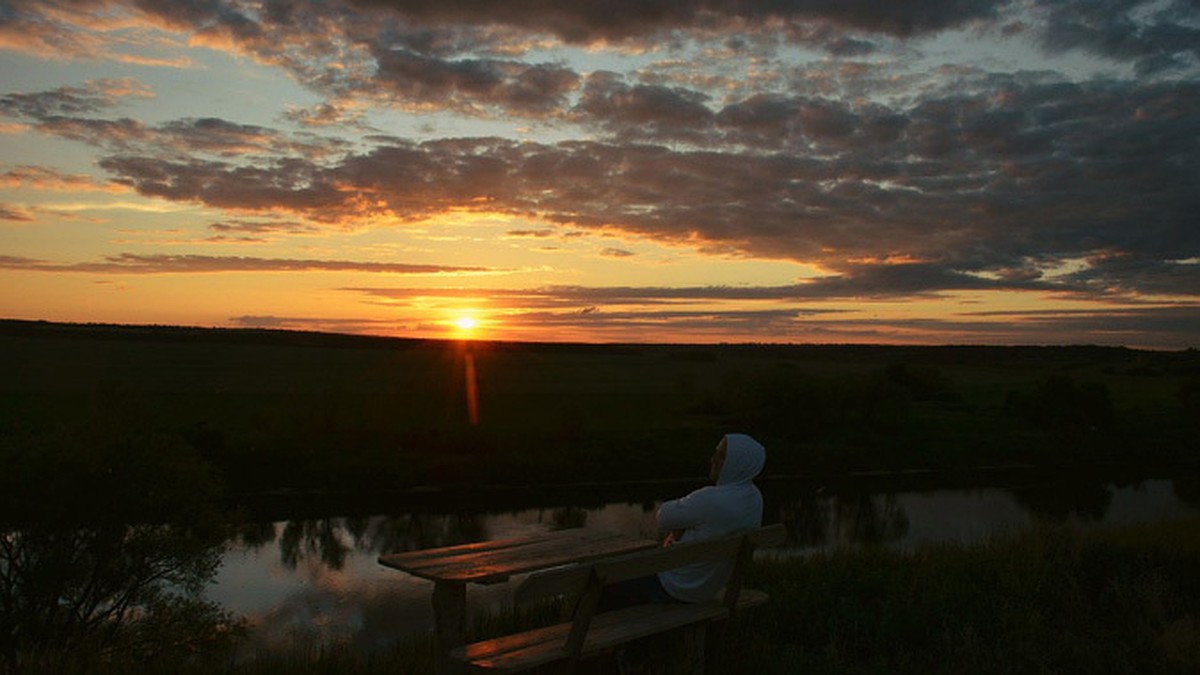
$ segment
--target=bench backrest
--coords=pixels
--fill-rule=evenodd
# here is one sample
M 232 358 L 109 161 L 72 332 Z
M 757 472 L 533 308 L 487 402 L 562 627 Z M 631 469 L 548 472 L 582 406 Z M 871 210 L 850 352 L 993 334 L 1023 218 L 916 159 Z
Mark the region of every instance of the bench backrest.
M 604 586 L 614 583 L 707 560 L 730 558 L 735 562 L 721 602 L 729 616 L 733 615 L 741 589 L 743 572 L 756 546 L 777 545 L 785 541 L 786 531 L 782 523 L 716 539 L 675 544 L 662 548 L 645 550 L 608 559 L 570 565 L 533 574 L 516 589 L 515 602 L 520 603 L 559 594 L 578 595 L 571 627 L 563 647 L 568 657 L 566 672 L 573 671 L 592 620 L 598 606 Z
M 703 561 L 726 559 L 735 560 L 742 555 L 749 555 L 753 548 L 780 545 L 786 540 L 786 527 L 782 524 L 776 524 L 715 539 L 678 543 L 665 547 L 646 550 L 597 561 L 569 565 L 536 573 L 527 578 L 516 590 L 514 601 L 521 604 L 556 595 L 580 595 L 590 584 L 606 585 L 684 566 Z

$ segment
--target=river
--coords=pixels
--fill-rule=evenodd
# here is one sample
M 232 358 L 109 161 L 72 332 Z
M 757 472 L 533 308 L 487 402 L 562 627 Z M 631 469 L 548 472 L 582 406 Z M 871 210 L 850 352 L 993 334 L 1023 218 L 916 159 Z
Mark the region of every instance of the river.
M 221 568 L 205 596 L 249 620 L 250 653 L 334 643 L 360 652 L 393 643 L 398 637 L 427 631 L 431 628 L 430 583 L 378 565 L 379 554 L 458 543 L 502 538 L 566 527 L 585 527 L 650 536 L 657 535 L 654 519 L 657 501 L 623 501 L 586 507 L 550 506 L 485 512 L 477 510 L 323 517 L 267 521 L 245 527 L 226 546 Z M 1112 526 L 1200 516 L 1200 490 L 1194 478 L 1120 482 L 1042 477 L 1011 480 L 1000 486 L 939 488 L 920 484 L 880 490 L 878 479 L 824 488 L 809 481 L 774 480 L 765 485 L 765 521 L 788 524 L 789 543 L 774 555 L 807 555 L 844 546 L 879 545 L 904 548 L 939 542 L 971 543 L 1043 522 Z M 469 611 L 495 607 L 510 598 L 512 583 L 469 590 Z M 673 497 L 679 486 L 663 486 L 664 496 Z

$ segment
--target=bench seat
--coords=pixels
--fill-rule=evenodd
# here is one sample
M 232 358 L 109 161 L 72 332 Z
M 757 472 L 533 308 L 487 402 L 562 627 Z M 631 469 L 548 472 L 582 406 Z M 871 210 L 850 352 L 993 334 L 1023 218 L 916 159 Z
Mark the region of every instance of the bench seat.
M 699 604 L 669 603 L 644 604 L 598 614 L 593 619 L 578 656 L 583 659 L 595 656 L 637 639 L 684 627 L 722 619 L 729 616 L 728 608 L 717 602 Z M 559 624 L 471 644 L 452 651 L 451 658 L 468 663 L 473 670 L 500 673 L 520 672 L 569 658 L 565 643 L 572 626 L 571 622 Z M 756 590 L 742 588 L 737 601 L 737 610 L 764 604 L 768 599 L 767 594 Z

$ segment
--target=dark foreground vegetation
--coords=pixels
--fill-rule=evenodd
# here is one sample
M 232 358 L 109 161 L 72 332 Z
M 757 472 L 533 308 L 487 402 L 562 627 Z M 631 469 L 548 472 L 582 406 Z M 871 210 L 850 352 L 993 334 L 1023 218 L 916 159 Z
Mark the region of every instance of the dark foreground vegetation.
M 202 598 L 230 529 L 270 498 L 300 505 L 318 495 L 387 494 L 416 506 L 438 494 L 487 496 L 495 486 L 569 486 L 574 498 L 638 481 L 702 475 L 709 451 L 723 431 L 748 430 L 768 445 L 770 475 L 802 474 L 831 480 L 855 472 L 925 469 L 950 475 L 992 467 L 1117 467 L 1126 473 L 1157 466 L 1195 466 L 1200 418 L 1200 354 L 1089 347 L 1029 348 L 961 347 L 558 345 L 430 342 L 288 332 L 70 325 L 0 321 L 0 644 L 0 663 L 11 672 L 155 672 L 427 672 L 428 645 L 410 644 L 369 657 L 330 651 L 238 660 L 241 620 Z M 873 550 L 763 564 L 756 580 L 776 601 L 737 626 L 729 672 L 1196 672 L 1200 525 L 1189 523 L 1109 533 L 1037 532 L 975 548 L 933 548 L 909 555 Z M 472 357 L 478 378 L 478 424 L 467 418 L 466 357 Z
M 874 549 L 846 550 L 804 559 L 761 560 L 749 582 L 771 593 L 771 603 L 742 616 L 726 637 L 717 657 L 718 673 L 878 673 L 926 675 L 933 673 L 1105 673 L 1200 673 L 1200 549 L 1200 521 L 1183 521 L 1102 531 L 1060 527 L 1037 529 L 973 546 L 932 546 L 906 553 Z M 269 656 L 238 663 L 236 650 L 163 662 L 136 662 L 118 654 L 105 659 L 75 657 L 61 653 L 24 654 L 13 673 L 229 673 L 235 675 L 272 675 L 277 673 L 422 674 L 429 672 L 431 644 L 422 638 L 367 656 L 332 649 Z M 546 610 L 523 615 L 491 617 L 476 623 L 475 632 L 483 636 L 548 618 Z M 672 673 L 676 645 L 668 638 L 655 641 L 647 673 Z M 611 662 L 601 660 L 582 672 L 617 672 Z

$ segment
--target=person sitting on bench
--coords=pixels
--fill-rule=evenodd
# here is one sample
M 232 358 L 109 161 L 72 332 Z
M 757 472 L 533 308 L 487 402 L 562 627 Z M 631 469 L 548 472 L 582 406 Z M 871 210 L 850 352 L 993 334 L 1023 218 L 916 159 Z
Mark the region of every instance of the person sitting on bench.
M 659 527 L 669 531 L 664 547 L 673 543 L 717 538 L 762 526 L 763 496 L 753 481 L 762 470 L 765 463 L 765 448 L 748 434 L 732 433 L 721 438 L 710 461 L 710 477 L 715 484 L 700 488 L 681 498 L 664 502 L 657 512 Z M 733 560 L 698 563 L 608 586 L 600 602 L 601 611 L 652 602 L 706 602 L 716 598 L 732 572 Z

